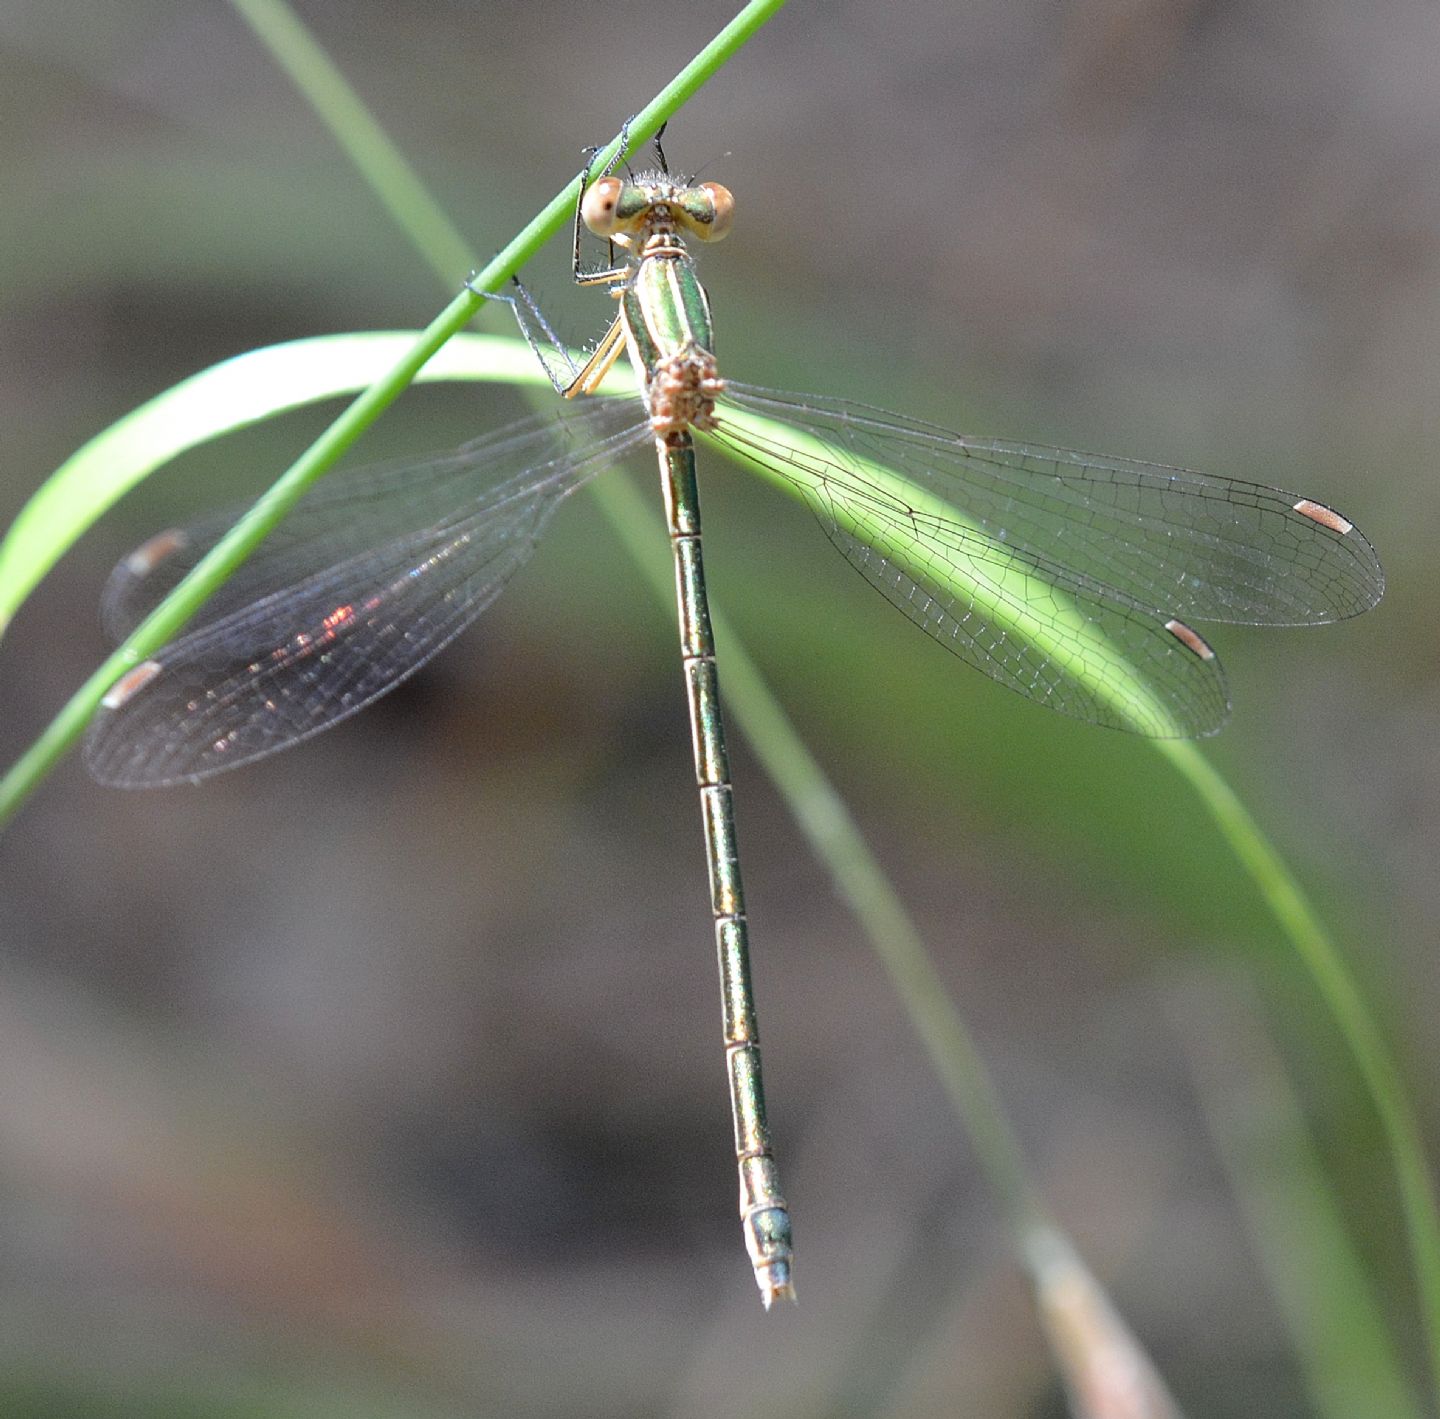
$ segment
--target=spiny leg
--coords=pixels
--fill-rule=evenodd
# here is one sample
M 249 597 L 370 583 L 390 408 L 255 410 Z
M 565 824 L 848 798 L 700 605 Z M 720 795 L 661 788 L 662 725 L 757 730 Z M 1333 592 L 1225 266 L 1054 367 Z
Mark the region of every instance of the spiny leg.
M 587 271 L 583 269 L 581 250 L 583 230 L 582 207 L 585 194 L 592 183 L 611 175 L 624 159 L 629 139 L 629 133 L 637 115 L 631 115 L 624 120 L 618 135 L 618 146 L 615 154 L 598 174 L 592 174 L 593 161 L 603 144 L 584 149 L 587 159 L 579 175 L 579 186 L 573 223 L 572 270 L 576 284 L 585 285 L 607 282 L 629 272 L 628 266 L 616 264 L 614 241 L 607 241 L 607 267 Z
M 593 159 L 603 145 L 586 148 L 587 162 L 580 174 L 580 186 L 573 225 L 572 270 L 576 283 L 582 285 L 605 283 L 629 272 L 629 266 L 616 264 L 614 239 L 607 241 L 607 266 L 586 271 L 582 266 L 581 246 L 583 231 L 582 207 L 585 194 L 591 185 L 612 174 L 623 160 L 630 129 L 638 115 L 632 115 L 624 121 L 618 136 L 619 145 L 616 153 L 600 172 L 592 174 Z M 670 169 L 660 141 L 668 124 L 668 120 L 662 124 L 652 140 L 660 172 L 668 175 Z
M 481 290 L 469 280 L 466 287 L 485 298 L 505 303 L 511 310 L 526 341 L 556 391 L 566 397 L 593 392 L 625 346 L 618 321 L 613 323 L 583 366 L 576 362 L 567 346 L 518 276 L 512 276 L 513 295 Z M 603 144 L 585 148 L 586 162 L 579 174 L 579 184 L 573 228 L 572 269 L 575 283 L 583 286 L 621 283 L 629 279 L 633 272 L 630 264 L 615 265 L 615 241 L 607 242 L 609 268 L 585 271 L 581 266 L 582 206 L 585 194 L 592 182 L 610 175 L 622 162 L 635 114 L 625 119 L 618 134 L 617 152 L 598 174 L 592 174 L 594 159 Z M 664 124 L 654 141 L 663 168 L 664 157 L 658 141 Z
M 669 174 L 670 169 L 661 144 L 661 139 L 668 125 L 668 120 L 665 120 L 657 131 L 652 140 L 659 168 L 662 173 Z

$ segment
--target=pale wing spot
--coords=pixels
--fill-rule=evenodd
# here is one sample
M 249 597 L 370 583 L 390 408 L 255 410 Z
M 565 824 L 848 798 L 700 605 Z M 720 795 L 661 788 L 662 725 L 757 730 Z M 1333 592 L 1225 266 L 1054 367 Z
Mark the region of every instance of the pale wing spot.
M 1187 648 L 1202 659 L 1208 661 L 1215 659 L 1215 652 L 1203 638 L 1186 624 L 1176 619 L 1170 619 L 1165 624 L 1165 629 L 1169 631 Z
M 124 563 L 126 570 L 137 578 L 147 576 L 163 562 L 187 546 L 189 540 L 183 529 L 171 528 L 157 534 L 129 554 Z
M 150 659 L 134 667 L 121 676 L 100 701 L 104 709 L 113 710 L 120 708 L 160 673 L 162 667 L 159 661 Z
M 1294 511 L 1307 518 L 1342 535 L 1352 532 L 1353 524 L 1336 511 L 1320 503 L 1307 499 L 1301 499 L 1292 506 Z

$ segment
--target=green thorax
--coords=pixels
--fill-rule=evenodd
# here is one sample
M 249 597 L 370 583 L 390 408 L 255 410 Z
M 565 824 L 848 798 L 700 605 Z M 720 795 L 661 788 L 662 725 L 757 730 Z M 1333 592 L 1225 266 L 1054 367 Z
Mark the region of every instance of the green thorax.
M 626 328 L 630 353 L 639 373 L 647 380 L 662 360 L 713 353 L 713 328 L 708 300 L 689 254 L 676 238 L 665 233 L 648 240 L 632 280 L 621 297 L 621 315 Z

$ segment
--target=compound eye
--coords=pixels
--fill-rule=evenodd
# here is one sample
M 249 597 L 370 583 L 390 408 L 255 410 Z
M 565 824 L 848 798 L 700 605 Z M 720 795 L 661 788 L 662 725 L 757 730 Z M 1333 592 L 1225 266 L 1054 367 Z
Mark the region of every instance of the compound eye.
M 582 200 L 580 210 L 582 219 L 589 230 L 598 237 L 605 238 L 613 236 L 621 229 L 622 219 L 620 210 L 621 200 L 625 185 L 621 179 L 614 177 L 604 177 L 595 181 L 586 192 Z
M 709 242 L 722 239 L 729 231 L 733 215 L 733 198 L 728 189 L 715 183 L 705 183 L 686 189 L 679 195 L 672 208 L 678 220 L 686 231 L 700 240 Z
M 711 207 L 711 215 L 706 236 L 706 240 L 717 241 L 724 238 L 730 231 L 733 219 L 734 200 L 730 191 L 719 183 L 707 182 L 700 185 L 700 190 L 709 196 Z

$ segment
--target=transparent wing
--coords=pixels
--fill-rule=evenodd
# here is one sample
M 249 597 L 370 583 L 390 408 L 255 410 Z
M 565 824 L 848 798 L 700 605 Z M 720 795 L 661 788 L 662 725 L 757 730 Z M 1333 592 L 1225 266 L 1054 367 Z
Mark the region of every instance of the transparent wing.
M 1272 487 L 1170 467 L 1041 446 L 966 437 L 860 405 L 732 385 L 727 392 L 739 407 L 783 420 L 824 439 L 839 468 L 853 471 L 867 460 L 888 466 L 935 495 L 995 541 L 1066 567 L 1102 595 L 1113 592 L 1137 606 L 1203 621 L 1280 625 L 1320 624 L 1346 618 L 1375 606 L 1384 590 L 1384 576 L 1373 547 L 1349 521 L 1325 506 Z
M 527 557 L 559 502 L 597 472 L 651 437 L 642 412 L 633 401 L 599 400 L 520 423 L 440 457 L 332 474 L 318 484 L 180 638 L 118 682 L 89 732 L 85 760 L 97 779 L 120 786 L 158 785 L 204 777 L 294 744 L 354 713 L 411 674 L 481 614 Z M 107 626 L 122 636 L 174 586 L 235 520 L 225 514 L 159 536 L 122 563 L 113 575 L 103 602 Z
M 479 498 L 503 500 L 514 490 L 547 485 L 553 477 L 569 488 L 562 466 L 589 445 L 627 434 L 641 425 L 642 413 L 635 401 L 593 399 L 515 422 L 458 448 L 332 472 L 317 482 L 248 560 L 200 610 L 188 628 L 191 632 L 328 566 L 467 513 Z M 109 577 L 101 599 L 101 621 L 110 639 L 120 642 L 167 596 L 252 504 L 244 502 L 206 514 L 183 527 L 162 531 L 120 562 Z
M 1161 736 L 1198 736 L 1218 730 L 1229 708 L 1223 678 L 1213 651 L 1180 617 L 1276 624 L 1319 623 L 1358 613 L 1378 601 L 1384 582 L 1375 553 L 1363 536 L 1331 509 L 1259 485 L 1068 451 L 964 438 L 842 401 L 813 400 L 729 385 L 717 436 L 740 457 L 797 486 L 843 555 L 893 604 L 955 654 L 1025 696 L 1090 722 Z M 803 434 L 798 451 L 779 444 L 729 409 L 780 419 Z M 911 486 L 882 482 L 875 464 L 896 470 Z

